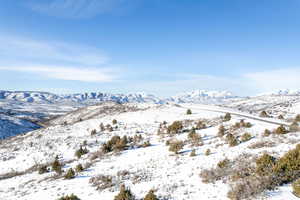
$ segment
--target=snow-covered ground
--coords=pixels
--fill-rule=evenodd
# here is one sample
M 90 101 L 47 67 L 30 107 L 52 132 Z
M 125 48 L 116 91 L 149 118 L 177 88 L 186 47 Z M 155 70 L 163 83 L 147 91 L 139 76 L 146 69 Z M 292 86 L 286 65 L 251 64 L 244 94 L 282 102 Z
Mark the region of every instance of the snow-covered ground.
M 66 125 L 56 124 L 52 126 L 34 131 L 5 140 L 0 143 L 0 199 L 9 200 L 25 200 L 56 199 L 64 195 L 73 193 L 83 200 L 93 200 L 98 199 L 111 200 L 118 193 L 119 185 L 123 183 L 132 190 L 138 199 L 142 199 L 150 189 L 155 189 L 157 195 L 166 199 L 179 200 L 220 199 L 227 199 L 228 185 L 220 181 L 213 184 L 203 183 L 199 175 L 202 170 L 215 167 L 217 163 L 225 158 L 233 159 L 244 153 L 259 155 L 266 151 L 275 156 L 279 156 L 291 149 L 300 141 L 300 133 L 292 133 L 282 136 L 263 137 L 262 133 L 266 128 L 271 130 L 278 127 L 278 123 L 286 124 L 285 120 L 259 118 L 258 116 L 238 111 L 232 107 L 228 108 L 195 104 L 168 104 L 164 105 L 145 104 L 141 105 L 135 105 L 137 109 L 133 110 L 119 109 L 123 112 L 115 112 L 96 115 L 91 115 L 96 109 L 96 113 L 100 110 L 99 106 L 91 106 L 77 111 L 70 115 L 76 119 Z M 206 121 L 209 126 L 204 129 L 195 131 L 203 138 L 204 145 L 193 147 L 187 143 L 177 156 L 169 151 L 166 142 L 170 137 L 157 134 L 160 125 L 164 120 L 169 124 L 177 120 L 188 120 L 193 123 L 201 120 Z M 98 151 L 103 143 L 115 135 L 124 136 L 133 136 L 138 133 L 142 135 L 145 141 L 150 141 L 151 147 L 131 148 L 116 154 L 109 153 L 92 161 L 90 159 L 92 153 Z M 221 138 L 217 136 L 218 128 L 221 123 L 220 117 L 226 112 L 232 113 L 232 120 L 222 123 L 226 128 L 243 119 L 252 124 L 252 128 L 242 128 L 235 134 L 240 135 L 246 132 L 251 134 L 253 138 L 234 147 L 230 147 Z M 64 167 L 65 172 L 68 168 L 74 167 L 79 163 L 84 164 L 91 163 L 91 166 L 82 172 L 78 173 L 74 179 L 68 180 L 62 178 L 50 179 L 56 172 L 50 172 L 42 175 L 35 171 L 27 170 L 34 165 L 52 162 L 57 154 L 61 160 L 67 163 Z M 274 191 L 267 191 L 257 199 L 296 199 L 292 193 L 290 185 L 286 185 Z M 110 175 L 114 178 L 115 185 L 102 191 L 98 191 L 89 182 L 90 178 L 97 175 Z M 85 142 L 90 153 L 78 159 L 73 153 Z M 112 132 L 100 131 L 100 124 L 112 124 L 113 119 L 117 120 L 117 128 Z M 272 142 L 272 146 L 253 149 L 248 147 L 261 141 Z M 14 172 L 27 172 L 11 178 L 2 178 L 4 174 Z M 182 140 L 187 140 L 188 132 L 177 134 L 173 137 Z M 190 153 L 195 148 L 196 157 L 189 157 Z M 193 111 L 190 116 L 185 113 L 189 107 Z M 207 149 L 212 150 L 209 156 L 204 155 Z M 78 117 L 89 116 L 81 121 L 77 121 Z M 97 134 L 91 135 L 93 129 L 97 130 Z M 126 171 L 127 176 L 117 176 Z M 129 107 L 130 105 L 119 105 Z M 110 102 L 109 106 L 114 106 Z

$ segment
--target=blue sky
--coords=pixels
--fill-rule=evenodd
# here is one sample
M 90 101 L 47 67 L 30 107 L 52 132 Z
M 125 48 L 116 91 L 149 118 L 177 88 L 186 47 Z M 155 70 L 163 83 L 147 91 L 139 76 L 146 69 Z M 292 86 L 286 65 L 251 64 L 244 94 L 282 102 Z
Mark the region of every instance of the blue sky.
M 300 0 L 294 0 L 105 0 L 2 0 L 0 10 L 0 89 L 9 90 L 40 90 L 61 93 L 68 93 L 88 91 L 97 91 L 123 93 L 144 91 L 162 96 L 166 96 L 197 89 L 218 90 L 228 90 L 240 95 L 251 95 L 283 88 L 300 89 L 299 75 L 300 71 Z

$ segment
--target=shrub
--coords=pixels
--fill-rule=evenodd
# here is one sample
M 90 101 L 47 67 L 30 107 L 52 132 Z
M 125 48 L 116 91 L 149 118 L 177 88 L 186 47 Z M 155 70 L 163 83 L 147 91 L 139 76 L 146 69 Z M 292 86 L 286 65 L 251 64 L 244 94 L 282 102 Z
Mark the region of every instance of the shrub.
M 271 131 L 267 129 L 266 128 L 263 134 L 263 136 L 267 137 L 271 135 Z
M 282 125 L 281 125 L 276 129 L 275 129 L 274 133 L 277 134 L 284 134 L 288 133 L 287 129 Z
M 238 142 L 235 136 L 233 136 L 231 133 L 227 134 L 226 139 L 226 140 L 228 143 L 230 147 L 237 146 L 238 144 Z
M 38 172 L 40 174 L 42 174 L 50 172 L 49 171 L 46 165 L 41 165 L 40 167 L 39 165 Z
M 62 165 L 59 161 L 57 156 L 51 166 L 53 171 L 54 171 L 59 174 L 63 173 L 62 172 Z
M 143 200 L 159 200 L 156 195 L 155 195 L 153 190 L 150 190 Z
M 120 189 L 120 191 L 118 195 L 114 197 L 114 200 L 133 200 L 135 199 L 132 193 L 131 193 L 130 189 L 126 188 L 125 185 L 122 185 Z
M 298 122 L 295 121 L 290 125 L 289 130 L 292 132 L 298 132 L 300 129 Z
M 98 175 L 93 177 L 92 176 L 89 180 L 89 183 L 91 183 L 93 187 L 96 187 L 96 190 L 100 190 L 101 191 L 111 187 L 115 186 L 115 183 L 113 183 L 113 178 L 112 176 L 104 175 Z
M 218 135 L 219 137 L 223 137 L 225 134 L 226 129 L 225 128 L 223 125 L 220 125 L 218 131 Z
M 114 151 L 121 151 L 127 148 L 128 140 L 127 136 L 122 137 L 122 139 L 121 140 L 120 136 L 113 136 L 108 142 L 104 143 L 101 149 L 103 153 L 108 153 Z
M 112 122 L 113 125 L 117 124 L 117 120 L 115 119 L 113 119 Z
M 188 109 L 186 112 L 187 115 L 191 115 L 192 113 L 191 109 Z
M 183 128 L 183 125 L 181 121 L 176 121 L 174 122 L 170 125 L 168 126 L 167 131 L 168 134 L 175 134 L 181 132 Z
M 280 114 L 278 117 L 278 119 L 284 119 L 283 115 Z
M 73 179 L 75 177 L 75 173 L 73 169 L 71 167 L 67 172 L 64 177 L 66 179 Z
M 83 164 L 78 164 L 75 169 L 77 173 L 78 172 L 82 172 L 84 169 L 82 165 Z
M 208 148 L 205 152 L 205 155 L 208 156 L 211 154 L 211 150 L 209 149 Z
M 295 149 L 290 150 L 279 159 L 278 160 L 275 165 L 274 168 L 275 173 L 281 176 L 282 183 L 287 183 L 293 181 L 300 176 L 300 144 L 298 144 Z
M 244 142 L 248 141 L 252 138 L 251 134 L 247 133 L 244 133 L 241 137 L 241 141 Z
M 218 162 L 217 165 L 218 167 L 222 169 L 223 168 L 227 167 L 230 163 L 230 160 L 226 158 L 223 160 Z
M 200 121 L 198 121 L 196 125 L 196 129 L 198 130 L 207 128 L 206 127 L 206 124 L 204 122 Z
M 298 197 L 300 197 L 300 179 L 297 179 L 296 181 L 292 183 L 293 191 L 294 194 Z
M 96 129 L 94 129 L 91 131 L 91 135 L 96 135 L 97 133 Z
M 225 121 L 230 121 L 231 119 L 231 114 L 230 113 L 226 113 L 224 117 L 224 121 L 227 122 Z
M 75 152 L 75 156 L 78 158 L 81 158 L 81 156 L 87 154 L 89 151 L 88 152 L 87 148 L 85 148 L 83 149 L 81 145 L 80 148 Z
M 152 146 L 151 145 L 150 141 L 147 141 L 143 143 L 142 146 L 143 147 L 145 148 L 146 147 Z
M 196 156 L 196 152 L 195 149 L 193 149 L 190 154 L 190 157 L 195 157 Z
M 269 117 L 269 116 L 266 111 L 261 111 L 260 115 L 258 116 L 264 118 Z
M 171 143 L 170 144 L 169 151 L 171 151 L 175 153 L 175 154 L 179 154 L 177 153 L 182 149 L 184 145 L 183 142 L 178 140 L 179 141 L 174 141 Z
M 200 135 L 196 133 L 194 129 L 193 130 L 192 129 L 188 135 L 188 139 L 192 141 L 191 142 L 193 146 L 197 146 L 201 145 L 202 141 L 202 139 Z
M 80 200 L 76 195 L 72 194 L 70 196 L 68 195 L 60 198 L 57 200 Z
M 100 131 L 102 132 L 105 131 L 105 127 L 103 123 L 101 123 L 99 127 L 100 127 Z
M 296 123 L 297 122 L 300 122 L 300 114 L 298 114 L 295 118 Z
M 261 176 L 270 175 L 272 172 L 276 162 L 276 159 L 268 154 L 264 154 L 256 160 L 256 173 Z

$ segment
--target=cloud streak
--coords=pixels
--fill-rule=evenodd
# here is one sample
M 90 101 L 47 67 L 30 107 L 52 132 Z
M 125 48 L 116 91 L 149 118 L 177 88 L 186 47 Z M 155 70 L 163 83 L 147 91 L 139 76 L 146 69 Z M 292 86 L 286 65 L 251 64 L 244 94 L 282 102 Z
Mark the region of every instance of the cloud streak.
M 117 10 L 123 10 L 127 8 L 129 4 L 135 3 L 135 0 L 49 0 L 45 1 L 35 0 L 29 0 L 28 5 L 33 11 L 44 14 L 57 17 L 70 18 L 78 19 L 83 18 L 90 18 L 94 17 L 99 14 L 111 13 Z
M 114 72 L 108 69 L 104 69 L 88 68 L 84 69 L 67 67 L 63 66 L 33 66 L 11 67 L 0 66 L 0 71 L 6 71 L 23 72 L 35 74 L 44 77 L 52 79 L 65 80 L 79 81 L 86 82 L 108 82 L 115 81 L 117 77 L 112 74 L 116 74 L 116 72 Z

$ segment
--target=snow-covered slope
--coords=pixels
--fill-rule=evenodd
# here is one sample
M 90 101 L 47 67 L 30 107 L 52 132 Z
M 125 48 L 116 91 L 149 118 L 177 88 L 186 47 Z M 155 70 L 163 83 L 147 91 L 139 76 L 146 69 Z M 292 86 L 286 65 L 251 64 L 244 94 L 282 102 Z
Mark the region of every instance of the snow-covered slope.
M 156 194 L 162 199 L 175 200 L 199 200 L 199 198 L 209 200 L 226 200 L 229 189 L 227 182 L 219 181 L 212 183 L 203 183 L 199 174 L 203 169 L 215 167 L 217 163 L 225 158 L 232 159 L 239 159 L 241 154 L 247 153 L 253 156 L 261 155 L 266 151 L 275 156 L 279 156 L 293 148 L 300 138 L 300 133 L 290 133 L 284 136 L 263 137 L 262 132 L 267 128 L 271 130 L 278 126 L 272 123 L 249 118 L 250 114 L 244 116 L 232 115 L 232 120 L 222 123 L 226 128 L 243 119 L 252 124 L 251 128 L 241 128 L 234 133 L 237 137 L 246 132 L 252 136 L 249 141 L 243 142 L 234 147 L 230 147 L 223 139 L 217 136 L 219 126 L 222 122 L 219 117 L 232 109 L 194 104 L 187 104 L 181 105 L 169 104 L 167 105 L 152 105 L 147 108 L 122 112 L 113 112 L 102 115 L 96 115 L 92 118 L 72 124 L 51 126 L 5 140 L 0 145 L 0 199 L 11 200 L 54 200 L 65 195 L 73 193 L 83 200 L 93 200 L 97 199 L 112 200 L 119 191 L 119 186 L 124 183 L 138 199 L 142 199 L 150 189 L 154 189 Z M 203 138 L 203 146 L 192 146 L 188 139 L 188 132 L 179 133 L 172 136 L 157 134 L 159 128 L 164 120 L 168 125 L 177 120 L 183 120 L 186 128 L 191 129 L 199 120 L 204 121 L 208 126 L 204 129 L 195 132 Z M 115 135 L 132 137 L 137 134 L 141 134 L 143 138 L 142 143 L 149 140 L 152 145 L 144 147 L 133 146 L 126 150 L 116 153 L 100 154 L 99 150 L 104 142 L 106 142 Z M 53 171 L 41 175 L 34 169 L 33 165 L 51 163 L 57 154 L 60 161 L 65 163 L 63 170 L 66 171 L 80 163 L 88 167 L 84 171 L 76 173 L 75 178 L 68 180 L 56 175 Z M 286 185 L 278 188 L 276 192 L 266 192 L 255 198 L 271 200 L 280 199 L 297 199 L 291 192 L 291 185 Z M 178 155 L 170 152 L 165 142 L 171 138 L 185 141 L 183 148 Z M 108 188 L 99 190 L 91 184 L 92 178 L 100 175 L 110 176 L 112 181 L 97 183 Z M 99 124 L 112 124 L 113 119 L 118 120 L 113 131 L 100 130 Z M 74 153 L 83 144 L 90 152 L 80 158 L 75 157 Z M 252 146 L 260 142 L 266 142 L 273 145 L 264 146 L 253 149 Z M 95 110 L 100 110 L 96 107 L 89 107 L 84 112 Z M 192 115 L 186 115 L 187 107 L 192 109 Z M 195 156 L 190 158 L 190 151 L 195 150 Z M 204 155 L 207 149 L 212 150 L 210 155 Z M 92 129 L 96 129 L 96 133 L 91 135 Z M 111 107 L 117 106 L 111 103 Z

